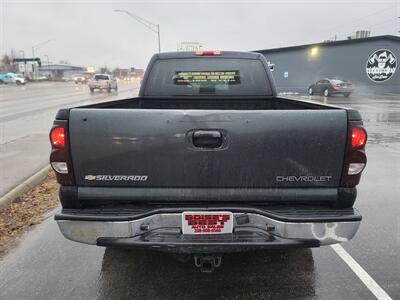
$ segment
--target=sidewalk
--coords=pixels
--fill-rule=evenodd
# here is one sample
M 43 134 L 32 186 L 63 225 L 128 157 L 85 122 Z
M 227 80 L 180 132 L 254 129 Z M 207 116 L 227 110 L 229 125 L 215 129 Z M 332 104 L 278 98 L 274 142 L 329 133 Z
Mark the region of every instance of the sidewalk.
M 0 197 L 42 168 L 45 167 L 48 162 L 50 148 L 47 134 L 36 134 L 0 145 Z

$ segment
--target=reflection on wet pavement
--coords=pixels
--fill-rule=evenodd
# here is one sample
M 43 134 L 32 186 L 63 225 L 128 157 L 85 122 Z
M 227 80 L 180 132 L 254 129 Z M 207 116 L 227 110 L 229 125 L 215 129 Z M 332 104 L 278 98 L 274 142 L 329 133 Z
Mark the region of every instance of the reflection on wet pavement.
M 115 249 L 107 249 L 104 255 L 101 272 L 100 283 L 100 294 L 102 299 L 120 299 L 124 298 L 137 299 L 214 299 L 218 298 L 227 299 L 262 299 L 268 294 L 268 298 L 282 299 L 282 293 L 285 289 L 285 299 L 314 298 L 314 263 L 311 249 L 303 249 L 232 254 L 223 256 L 222 266 L 213 273 L 209 274 L 201 273 L 194 265 L 192 259 L 185 263 L 180 262 L 171 255 L 162 253 Z
M 351 108 L 358 110 L 361 114 L 366 128 L 368 132 L 368 142 L 372 144 L 385 143 L 396 143 L 400 141 L 400 95 L 393 94 L 384 96 L 359 95 L 355 94 L 348 98 L 344 98 L 340 96 L 325 97 L 321 96 L 298 95 L 294 97 L 303 100 L 314 101 L 319 103 Z

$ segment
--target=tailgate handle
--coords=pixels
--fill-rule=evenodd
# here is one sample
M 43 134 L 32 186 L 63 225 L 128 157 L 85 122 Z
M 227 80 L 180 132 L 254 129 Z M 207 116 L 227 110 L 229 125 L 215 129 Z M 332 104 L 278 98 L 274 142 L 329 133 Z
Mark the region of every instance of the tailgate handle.
M 200 148 L 220 148 L 222 145 L 223 139 L 222 134 L 220 131 L 216 130 L 198 130 L 193 132 L 192 141 L 194 146 Z

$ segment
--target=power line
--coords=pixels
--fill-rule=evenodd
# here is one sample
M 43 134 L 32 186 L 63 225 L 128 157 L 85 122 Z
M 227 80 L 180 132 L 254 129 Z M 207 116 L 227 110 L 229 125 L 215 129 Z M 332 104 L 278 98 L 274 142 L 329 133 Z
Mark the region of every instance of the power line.
M 383 21 L 383 22 L 376 23 L 371 25 L 363 25 L 363 28 L 364 26 L 366 30 L 370 30 L 369 29 L 378 27 L 388 23 L 394 22 L 397 19 L 395 18 L 391 18 L 391 19 Z M 342 35 L 346 35 L 352 33 L 348 31 L 342 31 L 338 33 L 335 33 L 339 36 Z
M 383 9 L 367 15 L 361 17 L 355 20 L 350 20 L 347 22 L 342 23 L 339 25 L 332 27 L 328 29 L 325 29 L 324 32 L 330 32 L 337 28 L 339 28 L 345 26 L 349 23 L 353 23 L 353 24 L 358 22 L 359 21 L 364 19 L 381 13 L 388 10 L 392 10 L 394 6 L 395 5 L 391 5 L 393 6 L 387 7 Z

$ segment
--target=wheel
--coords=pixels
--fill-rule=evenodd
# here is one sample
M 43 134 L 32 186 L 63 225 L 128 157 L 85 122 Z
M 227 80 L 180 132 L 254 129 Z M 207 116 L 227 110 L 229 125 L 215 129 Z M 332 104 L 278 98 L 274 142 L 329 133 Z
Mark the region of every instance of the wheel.
M 329 95 L 329 91 L 330 90 L 326 89 L 323 91 L 323 95 L 326 97 L 330 96 Z
M 311 87 L 308 89 L 308 93 L 309 95 L 313 95 L 313 89 Z
M 107 89 L 107 92 L 110 93 L 111 93 L 111 86 L 109 85 Z
M 16 83 L 17 85 L 21 85 L 23 83 L 21 81 L 17 80 Z
M 345 94 L 343 94 L 345 98 L 346 96 L 346 98 L 350 96 L 351 93 L 344 93 Z
M 116 93 L 118 90 L 118 86 L 114 86 L 116 87 L 114 89 Z
M 90 92 L 93 93 L 94 93 L 94 88 L 90 88 Z
M 0 81 L 0 85 L 3 84 L 5 83 L 1 80 Z

